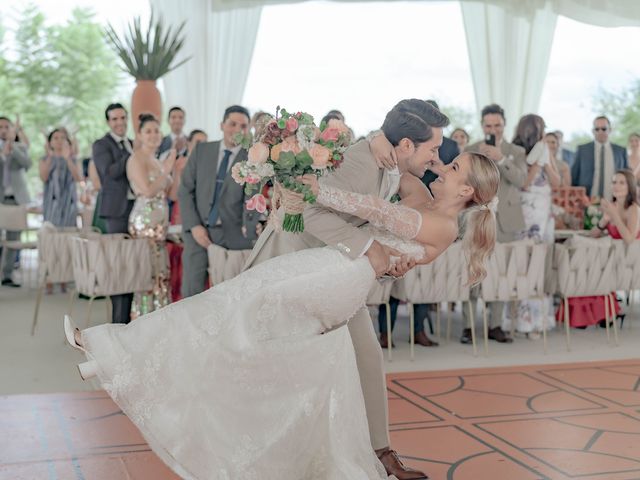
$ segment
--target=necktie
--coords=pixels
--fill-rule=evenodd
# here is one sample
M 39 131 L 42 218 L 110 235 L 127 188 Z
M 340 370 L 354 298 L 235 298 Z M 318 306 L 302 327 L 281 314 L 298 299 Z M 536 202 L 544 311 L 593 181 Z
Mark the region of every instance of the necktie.
M 605 168 L 605 147 L 603 143 L 600 149 L 600 156 L 599 160 L 600 170 L 599 182 L 598 191 L 598 196 L 602 198 L 604 193 Z
M 219 217 L 219 198 L 226 176 L 230 157 L 232 153 L 231 150 L 225 149 L 223 158 L 217 172 L 212 205 L 208 218 L 208 226 L 214 227 Z
M 126 150 L 125 144 L 124 140 L 120 140 L 119 143 L 120 147 L 122 150 Z

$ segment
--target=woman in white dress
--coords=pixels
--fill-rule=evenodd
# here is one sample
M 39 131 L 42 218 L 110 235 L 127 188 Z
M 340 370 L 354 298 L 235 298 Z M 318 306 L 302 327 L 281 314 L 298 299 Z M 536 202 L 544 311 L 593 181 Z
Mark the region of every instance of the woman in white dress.
M 189 479 L 359 480 L 388 478 L 371 447 L 365 409 L 351 338 L 345 322 L 363 306 L 376 275 L 366 256 L 353 261 L 331 247 L 302 250 L 272 259 L 202 293 L 148 314 L 126 325 L 107 324 L 80 331 L 72 327 L 70 319 L 65 318 L 65 332 L 70 344 L 84 351 L 89 361 L 79 366 L 84 379 L 96 374 L 103 387 L 139 429 L 157 455 L 182 477 Z M 320 186 L 317 200 L 329 208 L 367 218 L 373 237 L 421 263 L 429 263 L 447 248 L 458 236 L 458 213 L 471 210 L 465 237 L 471 283 L 484 277 L 483 263 L 494 247 L 495 217 L 491 207 L 500 182 L 497 167 L 483 155 L 465 153 L 438 172 L 441 176 L 432 184 L 433 198 L 418 178 L 405 174 L 401 180 L 402 204 L 393 204 L 378 198 Z M 304 181 L 318 191 L 316 177 L 307 177 Z
M 552 212 L 552 188 L 560 186 L 561 178 L 544 139 L 545 124 L 543 118 L 532 113 L 521 117 L 512 143 L 523 147 L 527 155 L 528 176 L 521 192 L 521 199 L 525 228 L 518 236 L 522 239 L 530 239 L 538 243 L 554 244 L 555 221 Z M 538 300 L 519 301 L 515 309 L 505 309 L 505 316 L 502 328 L 508 332 L 514 319 L 516 331 L 525 335 L 530 339 L 538 339 L 543 329 L 548 330 L 555 326 L 553 299 L 549 294 Z

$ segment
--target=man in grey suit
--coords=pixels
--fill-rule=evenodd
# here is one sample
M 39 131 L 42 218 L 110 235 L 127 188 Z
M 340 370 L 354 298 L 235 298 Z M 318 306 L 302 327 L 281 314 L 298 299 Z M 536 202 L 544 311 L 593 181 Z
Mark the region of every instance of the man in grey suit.
M 27 185 L 25 173 L 31 166 L 32 162 L 29 156 L 25 145 L 15 141 L 16 133 L 13 125 L 9 118 L 0 116 L 0 202 L 7 205 L 24 205 L 30 203 L 30 197 Z M 20 287 L 12 278 L 13 267 L 17 251 L 9 248 L 4 256 L 4 262 L 2 266 L 2 279 L 1 283 L 3 286 Z M 20 236 L 20 231 L 7 231 L 7 240 L 18 240 Z
M 244 236 L 242 229 L 245 216 L 245 200 L 244 187 L 236 183 L 230 175 L 233 164 L 247 159 L 247 151 L 235 143 L 234 138 L 237 133 L 247 133 L 250 121 L 249 111 L 240 105 L 226 108 L 221 126 L 224 138 L 220 141 L 199 143 L 191 154 L 183 172 L 178 194 L 182 222 L 184 247 L 182 257 L 183 266 L 182 295 L 186 297 L 202 292 L 205 288 L 208 264 L 207 249 L 212 243 L 231 250 L 252 249 L 253 241 Z
M 504 111 L 499 105 L 493 104 L 483 108 L 481 124 L 485 136 L 485 140 L 466 147 L 466 151 L 473 151 L 481 153 L 496 162 L 500 172 L 500 182 L 498 191 L 497 230 L 497 242 L 508 242 L 516 240 L 517 233 L 525 229 L 525 225 L 521 202 L 520 192 L 524 185 L 527 177 L 527 167 L 525 150 L 521 147 L 507 142 L 504 138 L 504 132 L 505 122 Z M 490 313 L 489 338 L 502 343 L 510 343 L 514 340 L 501 329 L 504 302 L 489 302 Z M 460 342 L 467 344 L 472 342 L 470 328 L 464 328 Z M 465 325 L 469 324 L 467 309 L 463 309 Z M 471 301 L 474 311 L 476 306 L 476 298 Z M 477 289 L 471 294 L 477 297 Z
M 612 199 L 612 179 L 616 171 L 628 167 L 627 151 L 624 147 L 609 142 L 609 136 L 611 129 L 610 120 L 605 116 L 599 116 L 593 120 L 594 141 L 578 146 L 572 169 L 572 186 L 585 186 L 588 196 Z
M 398 171 L 393 175 L 387 170 L 378 168 L 366 140 L 358 142 L 346 151 L 344 164 L 333 173 L 320 179 L 329 185 L 345 190 L 390 199 L 398 190 L 401 174 L 408 173 L 421 179 L 428 165 L 437 155 L 437 150 L 442 142 L 442 127 L 448 125 L 448 118 L 438 110 L 421 99 L 402 100 L 387 114 L 382 129 L 387 139 L 394 147 L 398 160 Z M 401 267 L 390 267 L 390 250 L 358 228 L 366 222 L 362 219 L 334 211 L 317 204 L 306 207 L 304 214 L 305 231 L 300 234 L 275 231 L 272 225 L 268 226 L 260 237 L 246 264 L 246 269 L 276 256 L 308 248 L 333 246 L 352 259 L 367 256 L 378 277 L 390 271 L 394 275 L 403 275 L 414 265 L 405 261 Z M 367 309 L 363 307 L 347 324 L 353 342 L 368 421 L 372 446 L 389 474 L 393 474 L 400 480 L 428 478 L 424 473 L 405 467 L 389 446 L 387 395 L 383 367 L 382 353 Z

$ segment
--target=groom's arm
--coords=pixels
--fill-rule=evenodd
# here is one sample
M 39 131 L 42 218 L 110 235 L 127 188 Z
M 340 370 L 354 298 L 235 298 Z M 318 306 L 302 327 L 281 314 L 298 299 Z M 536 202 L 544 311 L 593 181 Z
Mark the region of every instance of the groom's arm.
M 366 252 L 373 241 L 369 234 L 359 229 L 348 221 L 349 215 L 340 214 L 330 209 L 316 203 L 306 209 L 304 213 L 305 231 L 314 236 L 326 244 L 337 248 L 352 259 L 358 258 Z M 322 182 L 332 187 L 364 194 L 372 194 L 371 185 L 377 188 L 378 180 L 378 169 L 373 159 L 363 155 L 347 154 L 344 163 L 333 173 L 321 179 Z

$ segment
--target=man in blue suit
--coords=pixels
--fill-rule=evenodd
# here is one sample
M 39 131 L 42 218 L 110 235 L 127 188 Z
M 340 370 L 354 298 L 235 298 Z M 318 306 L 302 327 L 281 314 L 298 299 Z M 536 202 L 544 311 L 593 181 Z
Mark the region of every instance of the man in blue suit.
M 609 119 L 605 115 L 595 118 L 593 125 L 594 141 L 578 147 L 572 169 L 572 186 L 585 186 L 588 196 L 610 199 L 612 195 L 612 179 L 616 171 L 628 167 L 627 153 L 625 148 L 610 142 L 609 137 L 611 127 Z

